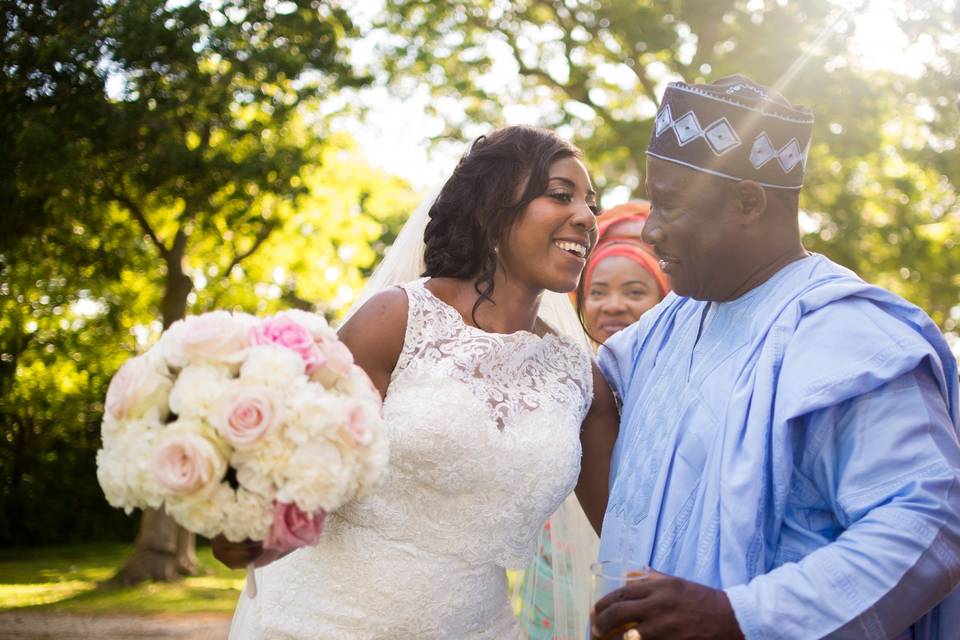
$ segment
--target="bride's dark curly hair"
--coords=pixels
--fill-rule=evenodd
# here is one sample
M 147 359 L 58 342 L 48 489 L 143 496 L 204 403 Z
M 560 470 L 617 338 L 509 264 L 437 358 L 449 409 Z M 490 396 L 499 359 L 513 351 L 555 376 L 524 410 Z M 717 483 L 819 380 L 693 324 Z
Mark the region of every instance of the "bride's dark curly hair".
M 477 138 L 466 155 L 462 157 L 429 210 L 429 221 L 424 232 L 426 269 L 422 276 L 473 279 L 478 296 L 471 313 L 473 324 L 477 324 L 475 314 L 484 298 L 491 302 L 497 261 L 495 249 L 502 234 L 513 225 L 530 202 L 547 191 L 549 168 L 555 161 L 570 157 L 582 157 L 579 149 L 549 130 L 527 126 L 509 126 Z M 518 196 L 518 190 L 525 182 L 523 192 Z

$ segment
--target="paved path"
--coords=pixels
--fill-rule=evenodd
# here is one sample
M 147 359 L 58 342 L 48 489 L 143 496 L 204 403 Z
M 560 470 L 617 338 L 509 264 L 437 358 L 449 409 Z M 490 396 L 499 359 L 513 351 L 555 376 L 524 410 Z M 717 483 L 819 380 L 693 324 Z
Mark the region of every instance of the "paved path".
M 141 616 L 119 614 L 89 615 L 57 613 L 20 612 L 7 610 L 0 612 L 0 640 L 51 640 L 55 639 L 90 640 L 226 640 L 230 619 L 230 614 L 145 615 Z

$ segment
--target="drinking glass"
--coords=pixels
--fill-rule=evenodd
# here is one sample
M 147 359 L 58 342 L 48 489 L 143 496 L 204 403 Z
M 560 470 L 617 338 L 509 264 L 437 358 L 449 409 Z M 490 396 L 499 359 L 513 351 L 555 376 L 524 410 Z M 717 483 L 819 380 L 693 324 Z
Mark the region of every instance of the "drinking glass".
M 591 603 L 591 611 L 596 602 L 611 592 L 624 586 L 630 581 L 645 579 L 650 573 L 650 567 L 646 564 L 629 560 L 604 560 L 591 565 L 592 582 Z M 606 638 L 629 640 L 639 636 L 638 632 L 630 633 L 631 625 L 626 625 L 606 635 Z

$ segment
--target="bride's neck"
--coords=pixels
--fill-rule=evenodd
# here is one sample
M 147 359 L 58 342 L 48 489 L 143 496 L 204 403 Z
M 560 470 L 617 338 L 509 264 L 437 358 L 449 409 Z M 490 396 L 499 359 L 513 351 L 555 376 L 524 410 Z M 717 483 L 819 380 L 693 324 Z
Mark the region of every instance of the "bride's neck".
M 484 330 L 499 333 L 513 333 L 517 331 L 537 332 L 537 321 L 543 289 L 533 289 L 514 279 L 507 278 L 499 269 L 494 277 L 494 289 L 491 296 L 493 303 L 483 299 L 477 309 L 476 316 L 477 322 Z M 485 283 L 478 282 L 480 291 L 485 290 Z M 476 290 L 471 282 L 471 290 L 476 298 Z

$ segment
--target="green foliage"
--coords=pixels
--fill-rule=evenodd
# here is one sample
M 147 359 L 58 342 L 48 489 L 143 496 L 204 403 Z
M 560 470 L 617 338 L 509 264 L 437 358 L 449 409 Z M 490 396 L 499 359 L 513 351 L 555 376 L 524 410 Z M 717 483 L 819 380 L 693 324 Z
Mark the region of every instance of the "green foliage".
M 302 103 L 337 88 L 362 83 L 347 63 L 342 41 L 354 32 L 345 11 L 318 0 L 279 3 L 268 1 L 229 1 L 213 5 L 145 0 L 54 2 L 18 0 L 4 3 L 5 34 L 2 97 L 5 108 L 5 134 L 15 142 L 3 191 L 16 195 L 19 217 L 37 216 L 39 205 L 64 189 L 143 208 L 146 198 L 156 207 L 187 208 L 186 217 L 196 217 L 193 208 L 210 209 L 210 199 L 230 191 L 245 195 L 236 200 L 235 212 L 249 211 L 249 192 L 271 190 L 287 195 L 297 192 L 288 182 L 310 156 L 311 148 L 293 145 L 282 135 L 286 122 Z M 170 222 L 155 222 L 161 232 Z
M 822 0 L 743 2 L 731 0 L 673 0 L 658 2 L 575 0 L 505 2 L 459 0 L 439 4 L 418 0 L 390 0 L 378 26 L 390 33 L 383 50 L 383 68 L 401 91 L 408 79 L 428 83 L 437 97 L 434 110 L 450 124 L 444 135 L 457 138 L 478 132 L 476 124 L 499 125 L 535 114 L 539 124 L 558 129 L 582 147 L 602 194 L 627 189 L 633 197 L 644 197 L 644 154 L 662 86 L 671 79 L 700 82 L 739 72 L 782 90 L 790 99 L 813 109 L 817 118 L 801 207 L 806 211 L 807 245 L 858 271 L 865 278 L 891 288 L 924 308 L 956 340 L 960 317 L 960 255 L 953 243 L 960 231 L 956 176 L 960 174 L 960 152 L 957 147 L 960 45 L 955 37 L 960 20 L 957 3 L 908 0 L 890 6 L 912 41 L 923 43 L 933 52 L 921 77 L 909 77 L 865 67 L 848 42 L 871 3 Z
M 113 237 L 106 242 L 66 215 L 59 226 L 51 227 L 38 237 L 23 238 L 14 252 L 0 256 L 0 443 L 0 543 L 31 542 L 36 544 L 88 538 L 128 539 L 132 531 L 128 519 L 105 504 L 96 483 L 93 453 L 97 449 L 103 394 L 107 380 L 135 345 L 128 313 L 136 311 L 144 281 L 129 289 L 119 276 L 123 267 L 115 245 L 135 245 L 137 236 Z
M 212 234 L 196 246 L 197 261 L 189 260 L 194 281 L 208 283 L 197 291 L 196 311 L 218 308 L 241 308 L 263 314 L 291 306 L 322 312 L 331 319 L 344 313 L 383 251 L 383 242 L 394 237 L 408 214 L 417 205 L 418 197 L 402 180 L 370 167 L 354 142 L 347 135 L 330 136 L 320 155 L 318 164 L 305 168 L 302 173 L 303 194 L 294 201 L 271 199 L 264 204 L 281 223 L 255 256 L 229 272 L 229 277 L 217 278 L 225 269 L 217 255 L 222 238 L 241 235 L 225 229 L 222 234 Z

